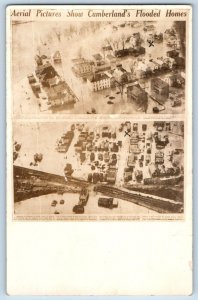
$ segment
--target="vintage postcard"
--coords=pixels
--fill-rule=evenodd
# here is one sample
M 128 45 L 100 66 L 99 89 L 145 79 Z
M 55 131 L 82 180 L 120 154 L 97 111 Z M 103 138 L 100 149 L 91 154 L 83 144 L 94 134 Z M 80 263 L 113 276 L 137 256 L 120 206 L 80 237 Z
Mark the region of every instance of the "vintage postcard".
M 128 8 L 119 10 L 86 7 L 66 9 L 62 7 L 52 10 L 46 8 L 24 9 L 14 7 L 9 9 L 8 26 L 9 98 L 9 116 L 12 121 L 13 170 L 12 174 L 13 200 L 13 217 L 17 219 L 88 219 L 125 218 L 129 219 L 156 218 L 183 218 L 185 213 L 184 185 L 186 172 L 184 143 L 188 141 L 188 126 L 185 122 L 189 110 L 190 100 L 190 10 L 155 9 L 147 10 Z M 76 122 L 76 116 L 81 117 L 80 122 Z
M 56 5 L 18 6 L 7 7 L 7 207 L 8 241 L 8 290 L 9 294 L 56 295 L 186 295 L 192 292 L 192 120 L 192 7 L 185 5 Z M 68 272 L 67 280 L 58 278 L 55 274 L 65 274 L 64 267 Z M 36 265 L 39 265 L 40 274 L 35 280 Z M 108 265 L 108 271 L 104 274 L 100 268 Z M 125 274 L 126 281 L 121 279 L 119 274 Z M 35 258 L 31 263 L 28 254 Z M 43 275 L 44 270 L 48 270 L 48 276 Z M 146 248 L 147 256 L 141 251 Z M 77 276 L 82 279 L 76 283 Z M 93 265 L 98 274 L 92 270 Z M 91 258 L 94 252 L 94 263 Z M 23 276 L 28 273 L 30 278 Z

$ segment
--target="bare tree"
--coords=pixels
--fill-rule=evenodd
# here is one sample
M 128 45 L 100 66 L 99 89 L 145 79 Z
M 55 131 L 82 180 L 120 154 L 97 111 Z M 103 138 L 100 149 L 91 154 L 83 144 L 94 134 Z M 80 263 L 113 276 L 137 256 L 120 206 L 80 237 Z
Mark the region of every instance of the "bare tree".
M 122 47 L 123 51 L 125 49 L 126 39 L 126 35 L 123 33 L 120 38 L 120 40 Z
M 119 89 L 121 95 L 121 99 L 123 99 L 124 89 L 125 86 L 128 81 L 127 73 L 123 73 L 120 77 L 116 76 L 117 77 L 113 77 L 113 81 L 115 86 Z
M 77 52 L 77 56 L 78 58 L 82 58 L 82 47 L 79 47 Z

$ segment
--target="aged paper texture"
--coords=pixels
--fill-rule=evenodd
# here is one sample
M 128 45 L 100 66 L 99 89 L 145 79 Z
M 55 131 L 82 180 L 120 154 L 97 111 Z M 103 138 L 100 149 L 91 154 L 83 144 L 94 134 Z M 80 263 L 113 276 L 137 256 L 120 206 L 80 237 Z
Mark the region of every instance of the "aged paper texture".
M 120 284 L 116 292 L 112 281 L 100 290 L 93 281 L 93 289 L 83 279 L 81 287 L 75 291 L 70 283 L 65 288 L 63 283 L 52 285 L 52 289 L 45 287 L 43 292 L 30 287 L 23 291 L 14 284 L 14 277 L 10 276 L 10 293 L 53 294 L 176 294 L 189 294 L 191 290 L 191 201 L 191 83 L 191 42 L 191 7 L 182 5 L 174 6 L 76 6 L 10 6 L 7 10 L 7 177 L 8 197 L 7 201 L 8 223 L 8 252 L 11 258 L 8 266 L 15 260 L 11 250 L 13 242 L 12 234 L 21 227 L 20 238 L 25 227 L 50 230 L 54 233 L 55 228 L 74 229 L 80 226 L 96 226 L 96 232 L 105 231 L 106 221 L 112 221 L 111 226 L 118 230 L 118 236 L 128 223 L 137 241 L 134 229 L 140 226 L 140 236 L 147 236 L 146 241 L 154 230 L 159 237 L 165 231 L 164 224 L 171 230 L 166 232 L 167 242 L 178 227 L 178 239 L 186 235 L 186 249 L 182 248 L 181 257 L 175 260 L 175 278 L 181 272 L 186 272 L 186 276 L 181 275 L 181 282 L 186 282 L 180 290 L 178 285 L 171 289 L 170 284 L 163 288 L 159 282 L 150 290 L 146 283 L 141 291 L 139 280 L 136 287 Z M 177 251 L 185 242 L 183 238 L 175 247 L 170 261 L 174 260 Z M 159 246 L 156 255 L 165 254 Z M 144 266 L 140 268 L 140 272 L 151 269 Z M 44 249 L 49 242 L 48 237 L 45 244 L 41 243 Z M 179 262 L 183 269 L 176 272 Z M 148 232 L 148 226 L 152 226 L 152 231 Z M 189 262 L 183 267 L 184 260 Z M 144 247 L 141 241 L 139 247 Z

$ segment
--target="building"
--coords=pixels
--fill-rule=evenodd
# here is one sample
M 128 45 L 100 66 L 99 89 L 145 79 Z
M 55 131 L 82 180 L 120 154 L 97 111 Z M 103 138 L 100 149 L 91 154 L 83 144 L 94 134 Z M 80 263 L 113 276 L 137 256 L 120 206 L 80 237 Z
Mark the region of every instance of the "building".
M 73 131 L 69 131 L 67 132 L 62 136 L 57 145 L 56 151 L 57 150 L 59 152 L 64 152 L 65 154 L 68 150 L 71 143 L 73 139 L 74 135 Z
M 97 91 L 109 88 L 111 84 L 110 79 L 108 75 L 104 73 L 95 73 L 92 77 L 87 79 L 87 84 L 91 91 Z
M 36 83 L 32 83 L 31 86 L 32 90 L 35 94 L 38 98 L 38 94 L 41 93 L 41 87 L 39 83 L 37 81 Z
M 39 65 L 37 66 L 35 71 L 36 75 L 39 79 L 41 82 L 41 83 L 45 85 L 45 84 L 47 80 L 56 76 L 58 76 L 58 74 L 54 68 L 50 63 L 45 63 L 47 64 Z
M 128 157 L 127 164 L 128 167 L 135 167 L 135 159 L 134 154 L 130 154 Z
M 139 84 L 134 84 L 136 85 L 131 85 L 127 87 L 127 101 L 131 103 L 135 104 L 135 106 L 138 110 L 141 109 L 143 110 L 141 111 L 145 111 L 147 110 L 148 102 L 148 96 L 146 92 L 141 88 Z
M 95 66 L 100 66 L 105 64 L 105 62 L 101 54 L 100 53 L 96 53 L 98 54 L 94 54 L 93 57 L 92 55 Z
M 151 75 L 152 71 L 150 67 L 149 66 L 148 61 L 147 63 L 140 61 L 139 61 L 136 68 L 135 69 L 135 73 L 137 78 L 144 78 L 148 75 Z
M 169 77 L 169 83 L 170 87 L 174 87 L 179 88 L 183 86 L 185 82 L 185 79 L 180 75 L 182 74 L 175 74 Z
M 138 144 L 132 144 L 134 145 L 129 145 L 129 152 L 135 154 L 140 154 L 141 152 L 140 148 L 139 148 Z
M 176 68 L 180 68 L 184 69 L 185 67 L 185 59 L 184 58 L 179 56 L 180 57 L 175 57 L 175 66 Z
M 151 96 L 156 100 L 161 103 L 163 103 L 168 99 L 169 95 L 169 84 L 161 79 L 159 78 L 154 78 L 152 79 L 151 80 Z
M 138 144 L 139 139 L 139 135 L 137 133 L 133 132 L 131 136 L 130 143 L 130 145 Z
M 107 170 L 106 177 L 108 183 L 115 184 L 116 178 L 116 169 L 112 167 L 113 168 L 110 168 Z
M 27 77 L 30 85 L 31 84 L 32 84 L 36 83 L 36 79 L 33 74 L 29 74 Z
M 149 71 L 150 69 L 152 73 L 157 73 L 159 69 L 159 64 L 157 64 L 157 63 L 153 61 L 149 61 L 147 64 L 147 66 L 149 69 Z
M 49 78 L 44 81 L 45 85 L 45 86 L 49 87 L 53 87 L 57 85 L 58 85 L 58 84 L 61 80 L 59 76 L 54 76 L 56 77 Z
M 164 153 L 160 151 L 159 151 L 155 153 L 155 163 L 158 164 L 163 164 L 164 162 Z
M 179 56 L 179 52 L 175 50 L 169 50 L 171 51 L 167 51 L 166 55 L 167 53 L 167 57 L 174 58 L 178 57 Z
M 116 57 L 115 56 L 111 54 L 107 54 L 106 57 L 106 59 L 107 63 L 114 64 L 116 63 Z
M 124 171 L 124 181 L 127 182 L 131 180 L 132 180 L 132 176 L 133 170 L 132 168 L 125 168 Z
M 57 64 L 61 63 L 61 55 L 59 51 L 56 51 L 53 56 L 53 60 L 55 64 L 56 62 Z
M 87 78 L 89 76 L 94 72 L 94 63 L 91 61 L 86 60 L 82 58 L 83 59 L 79 59 L 73 60 L 74 64 L 74 67 L 73 65 L 72 70 L 77 77 Z
M 67 104 L 71 103 L 75 103 L 75 101 L 74 97 L 67 88 L 65 81 L 61 81 L 56 85 L 51 87 L 46 91 L 48 96 L 48 101 L 49 101 L 51 106 L 53 107 L 54 106 Z

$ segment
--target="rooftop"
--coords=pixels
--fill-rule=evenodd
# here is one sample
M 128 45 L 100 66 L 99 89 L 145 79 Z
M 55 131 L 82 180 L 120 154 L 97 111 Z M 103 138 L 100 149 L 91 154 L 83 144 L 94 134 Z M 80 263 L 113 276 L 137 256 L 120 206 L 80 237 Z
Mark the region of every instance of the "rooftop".
M 142 93 L 146 93 L 140 86 L 139 84 L 135 85 L 128 86 L 127 91 L 130 90 L 128 91 L 132 91 L 133 95 L 137 96 L 137 97 L 141 95 Z
M 91 82 L 95 82 L 100 81 L 106 79 L 110 78 L 106 75 L 108 74 L 102 73 L 97 73 L 90 79 L 88 80 Z
M 159 87 L 163 88 L 168 86 L 168 83 L 167 83 L 160 78 L 159 77 L 151 79 L 152 84 L 154 81 L 155 85 L 157 85 Z
M 99 53 L 95 54 L 93 56 L 95 60 L 102 60 L 103 59 L 101 54 Z

